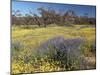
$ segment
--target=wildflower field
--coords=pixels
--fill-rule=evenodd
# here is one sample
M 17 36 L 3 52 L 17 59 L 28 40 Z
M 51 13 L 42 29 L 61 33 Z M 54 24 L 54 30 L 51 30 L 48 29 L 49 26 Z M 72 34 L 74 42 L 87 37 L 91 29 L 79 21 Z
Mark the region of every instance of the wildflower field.
M 12 49 L 11 47 L 12 63 L 11 67 L 12 71 L 12 74 L 29 73 L 46 72 L 63 71 L 83 70 L 94 69 L 96 68 L 96 45 L 95 40 L 96 32 L 95 26 L 90 25 L 81 25 L 65 26 L 61 26 L 53 25 L 51 24 L 45 28 L 43 27 L 39 27 L 36 25 L 30 25 L 26 27 L 22 25 L 23 26 L 12 26 Z

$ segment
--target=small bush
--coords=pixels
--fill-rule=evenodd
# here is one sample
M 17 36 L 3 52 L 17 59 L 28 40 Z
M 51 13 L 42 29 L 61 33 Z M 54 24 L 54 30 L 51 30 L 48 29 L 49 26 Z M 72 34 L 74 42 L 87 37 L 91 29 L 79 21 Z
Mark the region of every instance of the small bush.
M 91 56 L 90 52 L 91 54 L 92 52 L 92 56 L 94 54 L 95 56 L 96 52 L 96 43 L 94 42 L 88 42 L 84 44 L 82 48 L 82 50 L 85 56 Z
M 92 51 L 95 55 L 96 53 L 96 43 L 92 43 L 91 48 L 91 53 Z
M 22 43 L 18 41 L 13 41 L 12 44 L 12 49 L 11 47 L 12 51 L 12 59 L 17 60 L 19 59 L 20 53 L 20 52 L 24 50 L 24 47 Z
M 66 39 L 60 36 L 59 37 L 55 37 L 55 38 L 49 40 L 42 44 L 38 50 L 38 52 L 40 56 L 40 58 L 45 58 L 43 57 L 47 56 L 49 61 L 50 59 L 54 61 L 58 61 L 59 63 L 59 65 L 61 68 L 65 68 L 67 70 L 73 70 L 81 68 L 80 67 L 81 60 L 80 62 L 81 51 L 80 53 L 81 45 L 83 44 L 84 40 L 80 38 L 70 39 Z M 58 64 L 54 64 L 57 65 L 58 65 Z M 50 61 L 49 63 L 51 63 Z
M 12 50 L 14 51 L 18 51 L 24 48 L 23 47 L 23 46 L 20 41 L 13 41 L 12 44 Z

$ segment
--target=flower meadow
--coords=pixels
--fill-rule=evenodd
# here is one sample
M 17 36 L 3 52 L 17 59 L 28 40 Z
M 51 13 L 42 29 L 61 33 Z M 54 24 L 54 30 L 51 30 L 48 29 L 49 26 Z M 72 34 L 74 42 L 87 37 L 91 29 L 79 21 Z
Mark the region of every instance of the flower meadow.
M 60 26 L 52 25 L 45 28 L 43 27 L 38 27 L 34 25 L 28 28 L 24 28 L 23 26 L 12 26 L 12 41 L 11 56 L 12 66 L 11 64 L 12 74 L 30 73 L 47 72 L 63 71 L 67 71 L 84 70 L 95 69 L 96 67 L 96 42 L 95 38 L 96 34 L 95 30 L 95 26 L 77 25 L 67 27 L 65 26 Z

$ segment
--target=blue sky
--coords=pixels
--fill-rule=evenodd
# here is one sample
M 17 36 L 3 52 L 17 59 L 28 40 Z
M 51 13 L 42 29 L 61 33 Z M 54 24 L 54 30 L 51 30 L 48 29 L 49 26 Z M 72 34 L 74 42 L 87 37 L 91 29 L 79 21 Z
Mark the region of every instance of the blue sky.
M 28 14 L 30 10 L 34 12 L 35 14 L 39 15 L 39 11 L 38 13 L 37 8 L 42 7 L 55 9 L 53 10 L 60 10 L 64 12 L 68 10 L 74 10 L 78 16 L 82 16 L 85 14 L 83 13 L 88 13 L 88 16 L 91 17 L 95 17 L 96 11 L 96 7 L 94 6 L 78 5 L 68 4 L 63 4 L 49 3 L 33 2 L 29 2 L 25 1 L 27 2 L 19 1 L 12 1 L 12 10 L 17 11 L 15 10 L 19 10 L 22 12 L 19 12 L 23 15 Z

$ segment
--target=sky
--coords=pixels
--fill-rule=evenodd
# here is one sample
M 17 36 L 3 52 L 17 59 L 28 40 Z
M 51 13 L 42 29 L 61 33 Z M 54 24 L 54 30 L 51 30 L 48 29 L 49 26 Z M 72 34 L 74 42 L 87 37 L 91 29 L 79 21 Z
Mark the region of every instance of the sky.
M 21 1 L 12 1 L 12 11 L 20 10 L 22 12 L 20 12 L 24 17 L 25 14 L 29 14 L 29 12 L 30 10 L 35 13 L 35 14 L 40 15 L 38 10 L 37 9 L 37 8 L 42 7 L 43 7 L 56 10 L 56 11 L 60 11 L 59 10 L 63 12 L 66 12 L 67 10 L 71 10 L 75 11 L 76 15 L 81 16 L 85 15 L 84 14 L 84 13 L 88 13 L 88 17 L 94 17 L 95 19 L 96 15 L 96 7 L 94 6 L 84 5 L 80 5 L 66 4 L 51 3 L 36 2 Z

